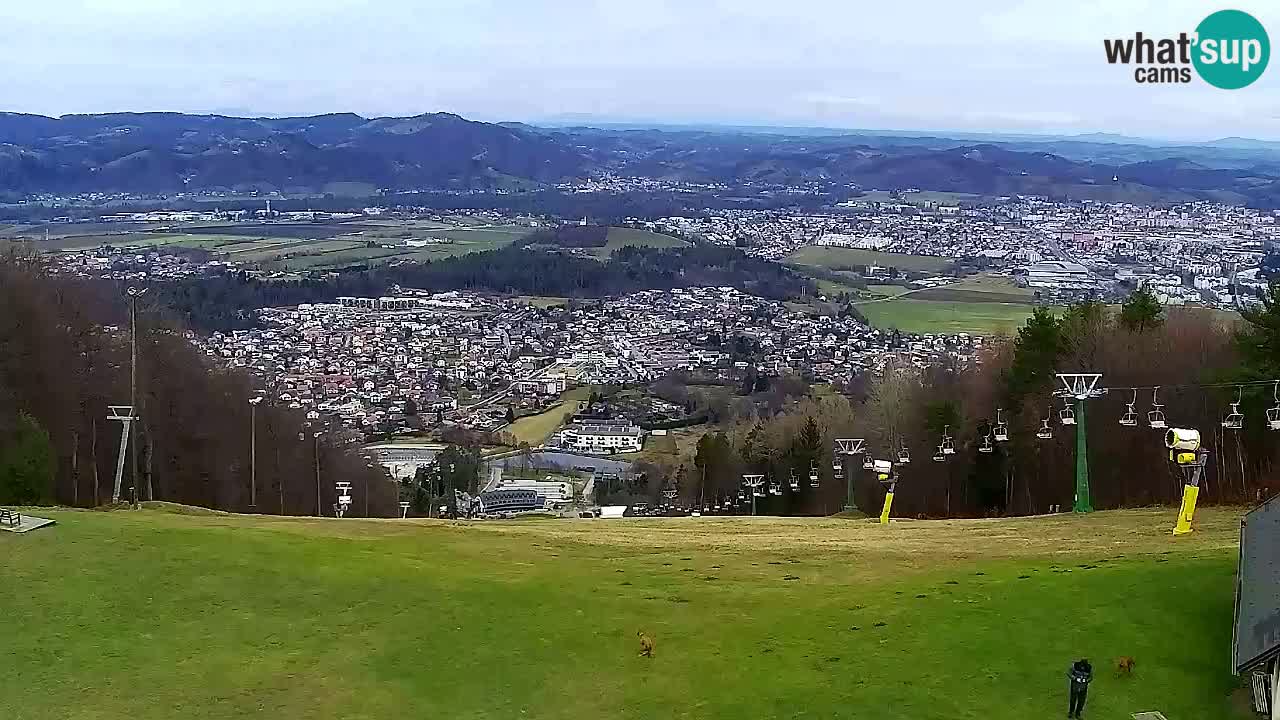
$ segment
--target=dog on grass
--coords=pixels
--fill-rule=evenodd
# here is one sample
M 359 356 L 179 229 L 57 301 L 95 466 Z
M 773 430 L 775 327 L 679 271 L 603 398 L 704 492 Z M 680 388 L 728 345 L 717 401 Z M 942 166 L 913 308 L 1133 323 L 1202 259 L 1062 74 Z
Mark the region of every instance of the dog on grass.
M 647 657 L 652 658 L 655 645 L 653 638 L 642 630 L 637 633 L 640 644 L 641 650 L 639 654 L 642 657 Z

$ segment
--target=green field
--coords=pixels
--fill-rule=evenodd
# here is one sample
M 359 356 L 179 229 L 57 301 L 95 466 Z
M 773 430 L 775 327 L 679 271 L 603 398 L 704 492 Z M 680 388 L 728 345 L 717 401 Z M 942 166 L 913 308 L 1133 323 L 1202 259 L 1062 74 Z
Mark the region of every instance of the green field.
M 1198 533 L 1173 540 L 1174 509 L 1005 520 L 901 522 L 885 527 L 861 521 L 824 519 L 545 520 L 505 522 L 318 520 L 141 511 L 46 511 L 59 525 L 25 535 L 0 534 L 0 614 L 6 625 L 0 695 L 13 717 L 70 720 L 168 720 L 172 718 L 645 718 L 883 718 L 1001 720 L 1062 717 L 1066 703 L 1066 668 L 1075 658 L 1090 657 L 1096 667 L 1086 718 L 1126 720 L 1136 711 L 1159 710 L 1171 719 L 1228 720 L 1240 691 L 1229 667 L 1238 512 L 1202 508 Z M 1109 666 L 1121 654 L 1138 660 L 1134 676 L 1119 678 Z M 637 657 L 639 629 L 657 639 L 654 659 Z
M 588 399 L 591 392 L 591 387 L 582 386 L 563 393 L 558 403 L 539 413 L 520 417 L 504 430 L 515 436 L 517 442 L 526 442 L 533 446 L 541 445 L 560 427 L 568 416 L 577 411 L 577 406 L 580 401 Z
M 590 254 L 605 260 L 617 249 L 628 246 L 661 248 L 674 247 L 687 247 L 689 243 L 679 238 L 643 229 L 620 227 L 609 227 L 604 247 L 592 249 Z
M 875 327 L 896 329 L 914 333 L 954 333 L 989 334 L 1012 333 L 1031 316 L 1034 306 L 1026 304 L 979 302 L 957 302 L 918 300 L 912 297 L 860 304 L 856 307 Z
M 790 254 L 785 261 L 790 263 L 824 268 L 837 271 L 865 265 L 875 265 L 883 267 L 893 267 L 906 271 L 940 272 L 950 267 L 953 263 L 947 258 L 901 254 L 842 247 L 809 245 L 801 248 Z
M 1021 303 L 1034 304 L 1034 291 L 1028 288 L 1020 287 L 1009 277 L 992 275 L 977 275 L 941 287 L 925 289 L 912 294 L 912 299 L 957 302 Z

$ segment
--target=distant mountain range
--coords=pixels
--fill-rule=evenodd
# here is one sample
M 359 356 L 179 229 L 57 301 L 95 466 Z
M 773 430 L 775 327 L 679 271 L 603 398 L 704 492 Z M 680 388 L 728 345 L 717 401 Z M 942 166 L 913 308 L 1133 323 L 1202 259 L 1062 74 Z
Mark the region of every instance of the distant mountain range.
M 1005 135 L 949 137 L 924 134 L 776 128 L 722 128 L 695 126 L 538 127 L 520 123 L 482 123 L 443 113 L 400 118 L 365 118 L 351 113 L 292 118 L 247 118 L 169 113 L 129 113 L 51 117 L 0 112 L 0 200 L 42 193 L 124 192 L 155 194 L 220 191 L 267 191 L 369 195 L 378 190 L 514 190 L 543 188 L 558 182 L 612 174 L 756 187 L 834 184 L 881 190 L 915 188 L 998 195 L 1039 194 L 1059 198 L 1146 202 L 1206 199 L 1280 207 L 1280 143 L 1237 138 L 1190 144 L 1162 144 L 1119 135 L 1045 136 Z

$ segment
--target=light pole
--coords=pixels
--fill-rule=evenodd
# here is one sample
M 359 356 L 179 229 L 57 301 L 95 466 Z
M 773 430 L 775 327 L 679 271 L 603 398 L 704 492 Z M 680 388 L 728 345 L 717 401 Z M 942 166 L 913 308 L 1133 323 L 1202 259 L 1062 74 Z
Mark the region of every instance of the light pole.
M 251 509 L 256 509 L 256 408 L 263 400 L 263 396 L 255 396 L 248 400 L 251 412 L 250 427 L 250 466 L 251 474 L 250 503 L 249 505 Z
M 456 492 L 454 489 L 454 472 L 456 467 L 455 463 L 448 464 L 449 472 L 447 490 L 446 505 L 450 510 L 451 519 L 457 519 Z
M 315 469 L 316 491 L 317 495 L 316 500 L 316 514 L 318 518 L 323 516 L 321 504 L 320 458 L 319 453 L 319 439 L 324 434 L 323 431 L 316 431 L 312 433 L 314 441 L 314 455 Z
M 129 287 L 126 292 L 130 302 L 129 314 L 130 318 L 131 360 L 131 384 L 130 405 L 133 409 L 134 420 L 138 418 L 137 407 L 137 360 L 138 356 L 137 341 L 137 309 L 138 299 L 147 292 L 145 288 Z M 138 506 L 137 467 L 137 432 L 130 433 L 129 442 L 131 497 L 134 505 Z M 147 498 L 151 500 L 151 488 L 148 486 Z

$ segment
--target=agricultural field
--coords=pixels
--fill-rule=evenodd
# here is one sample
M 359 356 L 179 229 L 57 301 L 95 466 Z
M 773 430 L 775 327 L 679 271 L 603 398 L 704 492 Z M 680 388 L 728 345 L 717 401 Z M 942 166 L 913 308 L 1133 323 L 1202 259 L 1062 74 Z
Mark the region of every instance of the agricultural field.
M 59 524 L 25 535 L 0 534 L 4 581 L 0 607 L 11 641 L 0 646 L 0 697 L 21 716 L 75 720 L 168 720 L 173 717 L 430 718 L 866 718 L 940 720 L 1022 720 L 1063 716 L 1068 663 L 1086 656 L 1096 665 L 1086 718 L 1128 720 L 1133 712 L 1159 710 L 1171 719 L 1222 720 L 1239 717 L 1244 691 L 1228 670 L 1239 511 L 1202 508 L 1196 533 L 1174 540 L 1169 533 L 1177 511 L 1171 508 L 1017 519 L 897 522 L 886 527 L 860 520 L 756 518 L 495 521 L 470 524 L 428 520 L 333 520 L 234 515 L 157 505 L 141 511 L 42 511 Z M 1122 654 L 1137 659 L 1135 674 L 1121 678 L 1111 665 Z M 639 630 L 656 639 L 655 657 L 637 657 Z
M 984 302 L 955 302 L 931 300 L 918 300 L 915 294 L 908 297 L 859 304 L 857 308 L 875 327 L 896 329 L 914 333 L 964 333 L 990 335 L 1015 332 L 1032 314 L 1034 306 L 1027 304 Z
M 868 265 L 897 268 L 904 271 L 941 272 L 951 267 L 953 263 L 948 259 L 939 257 L 902 254 L 833 246 L 810 245 L 801 248 L 792 253 L 786 258 L 786 262 L 799 265 L 818 267 L 838 271 Z

